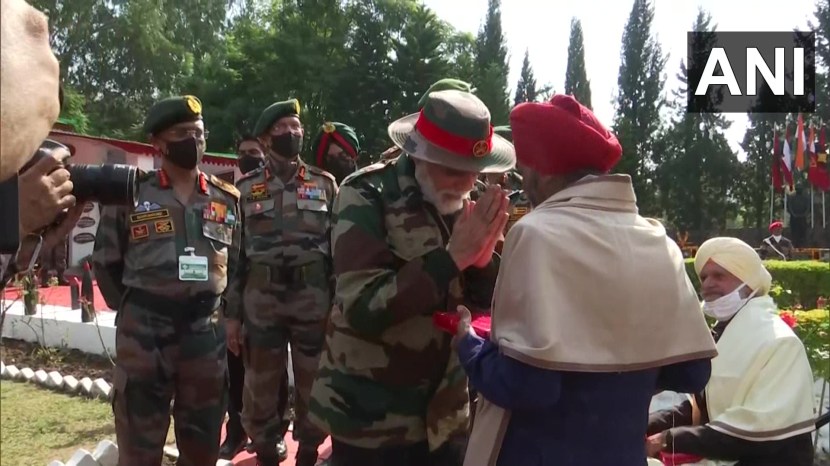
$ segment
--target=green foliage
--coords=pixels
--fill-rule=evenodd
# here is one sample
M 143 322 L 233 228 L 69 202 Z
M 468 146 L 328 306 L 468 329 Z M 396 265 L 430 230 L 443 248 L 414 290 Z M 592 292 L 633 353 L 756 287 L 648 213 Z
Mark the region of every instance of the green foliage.
M 521 71 L 519 80 L 517 84 L 514 100 L 514 106 L 524 102 L 533 102 L 537 101 L 539 94 L 537 87 L 537 83 L 530 62 L 529 55 L 529 51 L 526 50 Z
M 477 96 L 486 104 L 490 111 L 492 121 L 497 125 L 507 124 L 509 115 L 507 80 L 509 74 L 508 55 L 505 39 L 502 30 L 501 21 L 500 0 L 488 0 L 488 9 L 484 24 L 480 31 L 476 40 L 476 74 L 473 81 Z
M 781 317 L 792 326 L 794 331 L 802 341 L 805 347 L 814 376 L 826 380 L 830 380 L 830 307 L 823 309 L 815 309 L 807 311 L 785 311 L 781 313 Z
M 770 260 L 763 263 L 773 278 L 773 287 L 770 294 L 781 309 L 801 308 L 811 308 L 815 306 L 820 295 L 830 299 L 830 263 L 817 261 L 778 261 Z M 694 269 L 694 259 L 685 259 L 687 274 L 698 291 L 700 287 L 699 279 Z
M 587 77 L 587 72 L 585 66 L 585 55 L 583 33 L 581 23 L 577 18 L 573 18 L 571 22 L 571 27 L 568 50 L 568 56 L 565 83 L 565 94 L 573 95 L 580 103 L 589 108 L 592 108 L 590 82 Z
M 669 223 L 683 231 L 696 230 L 725 229 L 727 220 L 735 211 L 733 187 L 739 166 L 737 157 L 730 147 L 724 133 L 731 124 L 719 113 L 687 113 L 686 108 L 686 95 L 689 78 L 685 64 L 681 63 L 680 72 L 677 76 L 681 83 L 681 88 L 674 92 L 675 100 L 670 104 L 673 114 L 662 142 L 662 162 L 655 169 L 655 176 L 660 198 L 660 206 Z M 691 30 L 703 32 L 714 31 L 710 16 L 701 10 Z
M 664 69 L 667 59 L 651 30 L 654 16 L 654 8 L 650 0 L 635 0 L 622 37 L 621 63 L 619 71 L 614 130 L 623 148 L 623 157 L 614 172 L 631 174 L 640 212 L 649 215 L 660 215 L 657 203 L 657 186 L 654 179 L 654 166 L 660 164 L 662 151 L 657 146 L 662 126 L 660 112 L 665 103 L 663 92 L 665 81 Z

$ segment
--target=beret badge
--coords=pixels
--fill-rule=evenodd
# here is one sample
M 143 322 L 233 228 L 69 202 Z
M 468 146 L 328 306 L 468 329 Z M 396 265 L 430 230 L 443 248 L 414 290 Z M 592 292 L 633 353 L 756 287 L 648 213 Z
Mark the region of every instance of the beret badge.
M 194 114 L 200 114 L 202 110 L 202 106 L 200 102 L 193 96 L 189 95 L 183 97 L 190 111 Z

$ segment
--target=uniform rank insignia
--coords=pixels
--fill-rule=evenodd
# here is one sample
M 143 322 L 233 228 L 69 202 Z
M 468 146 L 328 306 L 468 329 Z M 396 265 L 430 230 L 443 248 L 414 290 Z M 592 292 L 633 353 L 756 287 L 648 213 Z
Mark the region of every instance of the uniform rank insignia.
M 159 210 L 154 210 L 146 211 L 135 213 L 130 215 L 130 223 L 138 223 L 153 220 L 165 219 L 170 217 L 169 210 L 167 209 L 161 209 Z
M 141 204 L 135 209 L 135 212 L 144 212 L 156 210 L 160 210 L 161 206 L 155 203 L 151 203 L 151 202 L 146 201 Z
M 143 224 L 141 225 L 135 225 L 131 227 L 131 239 L 136 240 L 146 238 L 149 236 L 149 229 L 147 224 Z
M 271 198 L 271 194 L 268 192 L 266 183 L 258 183 L 251 186 L 251 192 L 247 199 L 249 201 L 255 201 L 269 199 Z
M 326 201 L 326 195 L 325 190 L 320 188 L 313 184 L 304 184 L 297 188 L 297 198 L 301 200 L 309 200 Z
M 167 233 L 174 232 L 174 228 L 171 218 L 166 220 L 155 221 L 155 233 L 159 234 L 163 234 Z

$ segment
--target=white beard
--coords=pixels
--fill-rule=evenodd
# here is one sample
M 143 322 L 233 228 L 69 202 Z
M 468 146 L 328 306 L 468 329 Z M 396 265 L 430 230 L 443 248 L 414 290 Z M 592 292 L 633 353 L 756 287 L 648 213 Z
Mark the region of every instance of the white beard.
M 422 163 L 416 163 L 415 168 L 415 176 L 425 200 L 434 206 L 441 216 L 450 215 L 455 213 L 462 209 L 464 204 L 464 200 L 469 198 L 470 192 L 460 192 L 449 190 L 438 191 L 428 174 L 426 170 L 426 166 Z

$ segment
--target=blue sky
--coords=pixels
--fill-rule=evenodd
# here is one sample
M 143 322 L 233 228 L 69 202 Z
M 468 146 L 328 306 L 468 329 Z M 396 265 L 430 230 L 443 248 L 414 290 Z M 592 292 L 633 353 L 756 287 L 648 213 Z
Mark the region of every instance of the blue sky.
M 512 89 L 517 82 L 525 50 L 529 50 L 532 65 L 538 82 L 551 84 L 558 93 L 563 91 L 571 17 L 581 19 L 585 41 L 586 66 L 591 85 L 593 105 L 596 115 L 609 126 L 613 116 L 613 103 L 620 61 L 620 47 L 623 29 L 632 5 L 632 0 L 585 0 L 573 2 L 555 2 L 543 0 L 502 0 L 502 24 L 510 55 L 510 76 L 508 82 Z M 666 71 L 668 77 L 665 91 L 668 95 L 680 86 L 676 76 L 686 49 L 686 32 L 692 28 L 699 6 L 709 12 L 719 31 L 788 31 L 796 28 L 806 29 L 815 9 L 815 0 L 654 0 L 655 14 L 653 29 L 669 58 Z M 424 0 L 442 18 L 460 30 L 477 33 L 487 11 L 487 0 Z M 744 158 L 738 146 L 744 134 L 747 120 L 745 114 L 727 114 L 733 125 L 726 133 L 731 145 Z

